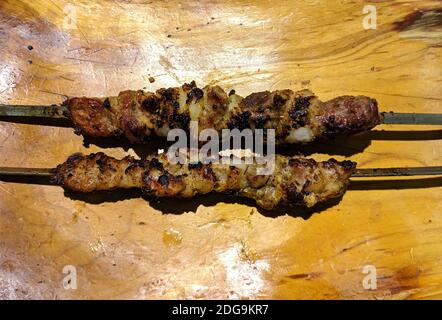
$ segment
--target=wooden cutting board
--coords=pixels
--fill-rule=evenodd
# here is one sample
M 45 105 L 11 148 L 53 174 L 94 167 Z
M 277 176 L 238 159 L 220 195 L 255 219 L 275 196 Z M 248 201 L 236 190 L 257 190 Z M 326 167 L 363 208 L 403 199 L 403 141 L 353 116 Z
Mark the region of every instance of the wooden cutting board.
M 283 209 L 272 212 L 259 211 L 251 204 L 217 196 L 201 197 L 193 201 L 165 200 L 148 202 L 125 192 L 91 197 L 65 194 L 60 187 L 0 181 L 0 299 L 157 298 L 402 299 L 442 298 L 442 178 L 425 178 L 397 181 L 355 183 L 339 203 L 309 211 Z M 440 1 L 181 1 L 93 1 L 35 0 L 31 1 L 2 0 L 0 6 L 0 103 L 33 104 L 59 103 L 67 96 L 112 96 L 125 89 L 155 89 L 196 80 L 198 84 L 219 84 L 227 90 L 234 88 L 241 95 L 263 90 L 309 88 L 324 100 L 343 94 L 368 95 L 378 99 L 382 111 L 417 112 L 442 112 L 442 7 Z M 320 146 L 321 153 L 312 153 L 313 158 L 353 159 L 362 167 L 442 165 L 442 127 L 380 126 L 374 132 Z M 110 143 L 85 141 L 68 127 L 44 126 L 22 123 L 0 122 L 0 166 L 53 167 L 75 152 L 91 153 L 100 150 L 114 156 L 147 153 L 158 146 L 122 148 Z M 77 289 L 62 283 L 76 271 Z M 373 16 L 375 8 L 377 17 L 375 30 Z

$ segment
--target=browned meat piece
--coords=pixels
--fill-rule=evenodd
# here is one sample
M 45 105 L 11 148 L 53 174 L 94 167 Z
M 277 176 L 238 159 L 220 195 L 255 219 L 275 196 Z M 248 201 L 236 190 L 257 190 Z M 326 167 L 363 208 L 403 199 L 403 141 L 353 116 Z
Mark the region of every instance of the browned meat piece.
M 112 113 L 108 107 L 108 103 L 109 99 L 83 98 L 73 98 L 69 100 L 69 106 L 76 106 L 71 108 L 70 116 L 76 127 L 76 133 L 82 134 L 93 137 L 102 137 L 117 136 L 121 134 L 121 130 L 115 126 L 116 121 L 116 117 L 114 113 Z
M 137 160 L 131 157 L 126 157 L 121 160 L 109 157 L 102 153 L 87 155 L 77 154 L 70 157 L 67 161 L 56 168 L 53 173 L 53 182 L 68 189 L 81 192 L 90 192 L 98 190 L 110 190 L 118 188 L 140 188 L 149 195 L 160 197 L 176 197 L 187 198 L 199 194 L 206 194 L 210 192 L 233 193 L 250 198 L 255 199 L 258 205 L 269 210 L 279 205 L 301 205 L 310 207 L 320 202 L 343 195 L 349 182 L 349 178 L 355 170 L 356 163 L 349 161 L 339 162 L 333 159 L 323 162 L 317 162 L 311 159 L 296 157 L 292 158 L 276 155 L 274 172 L 270 175 L 259 175 L 257 170 L 261 166 L 255 162 L 253 164 L 229 165 L 218 163 L 204 164 L 200 162 L 195 164 L 170 164 L 165 153 L 142 160 Z
M 351 132 L 359 132 L 369 130 L 373 127 L 373 121 L 379 121 L 379 115 L 376 101 L 364 96 L 342 96 L 331 100 L 323 104 L 323 116 L 321 119 L 321 124 L 326 129 L 322 132 L 326 135 L 333 135 Z M 371 121 L 367 121 L 367 119 L 371 119 Z
M 288 90 L 269 91 L 253 93 L 244 98 L 231 91 L 228 95 L 218 86 L 207 86 L 201 89 L 193 82 L 176 88 L 160 89 L 155 93 L 141 91 L 123 91 L 117 97 L 101 98 L 72 98 L 65 101 L 78 133 L 95 137 L 107 137 L 124 135 L 133 143 L 143 143 L 149 135 L 166 136 L 170 129 L 182 128 L 188 131 L 190 120 L 198 121 L 199 129 L 213 128 L 219 132 L 225 128 L 276 129 L 276 144 L 298 143 L 302 144 L 325 137 L 329 138 L 339 134 L 351 134 L 370 129 L 379 124 L 380 120 L 376 100 L 363 96 L 342 96 L 326 102 L 321 102 L 312 92 L 305 90 L 295 92 Z

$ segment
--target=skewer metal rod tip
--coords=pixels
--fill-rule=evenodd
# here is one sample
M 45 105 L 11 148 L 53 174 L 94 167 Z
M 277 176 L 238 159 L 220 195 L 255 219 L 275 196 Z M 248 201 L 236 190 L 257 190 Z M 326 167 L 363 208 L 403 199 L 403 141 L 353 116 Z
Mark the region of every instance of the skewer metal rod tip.
M 355 173 L 351 177 L 376 177 L 399 176 L 411 176 L 434 175 L 442 175 L 442 166 L 431 166 L 429 167 L 416 167 L 394 168 L 385 168 L 363 169 L 357 169 Z
M 52 175 L 53 169 L 45 168 L 26 168 L 6 167 L 2 167 L 4 168 L 0 168 L 0 175 L 3 176 L 20 176 L 39 177 L 49 177 Z
M 44 106 L 15 105 L 6 105 L 0 104 L 0 116 L 7 117 L 33 117 L 56 118 L 68 118 L 68 111 L 67 107 L 62 105 Z
M 442 114 L 424 113 L 403 113 L 389 112 L 385 112 L 381 114 L 383 118 L 382 124 L 391 124 L 412 125 L 442 125 Z

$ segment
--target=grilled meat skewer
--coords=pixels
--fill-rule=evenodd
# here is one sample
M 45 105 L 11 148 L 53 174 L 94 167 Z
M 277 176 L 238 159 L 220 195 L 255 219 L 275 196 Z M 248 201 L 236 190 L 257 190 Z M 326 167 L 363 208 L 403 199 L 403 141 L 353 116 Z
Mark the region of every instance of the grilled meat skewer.
M 52 182 L 78 192 L 91 192 L 97 190 L 109 190 L 119 188 L 140 188 L 147 193 L 155 196 L 190 197 L 198 193 L 203 194 L 212 191 L 239 194 L 256 200 L 260 206 L 270 209 L 280 204 L 313 206 L 315 203 L 340 196 L 345 192 L 349 177 L 377 177 L 442 175 L 442 166 L 390 168 L 369 168 L 355 169 L 355 163 L 349 161 L 339 162 L 333 159 L 319 163 L 312 160 L 298 157 L 290 158 L 276 155 L 276 167 L 271 177 L 257 174 L 257 164 L 232 166 L 217 164 L 205 165 L 201 164 L 173 165 L 163 156 L 152 156 L 144 160 L 136 160 L 130 157 L 118 160 L 99 153 L 86 156 L 77 153 L 55 169 L 43 168 L 24 168 L 0 167 L 0 178 L 5 177 L 50 177 Z
M 52 182 L 70 190 L 81 192 L 90 192 L 98 190 L 110 190 L 120 188 L 141 188 L 143 192 L 153 196 L 189 198 L 197 194 L 206 194 L 210 192 L 231 193 L 255 199 L 258 205 L 266 209 L 271 209 L 279 205 L 299 205 L 310 207 L 320 202 L 343 195 L 349 182 L 349 178 L 355 171 L 356 163 L 349 161 L 338 162 L 334 158 L 323 162 L 297 157 L 287 157 L 276 155 L 274 172 L 270 175 L 260 175 L 258 169 L 262 165 L 255 162 L 251 164 L 229 165 L 218 163 L 201 164 L 203 163 L 174 164 L 170 163 L 166 153 L 140 160 L 129 157 L 118 160 L 101 153 L 97 153 L 86 156 L 81 154 L 74 154 L 64 163 L 56 167 L 52 173 Z
M 131 143 L 143 143 L 151 135 L 166 136 L 170 129 L 181 128 L 189 131 L 190 120 L 197 121 L 199 131 L 210 128 L 217 130 L 220 134 L 222 129 L 275 129 L 276 145 L 295 143 L 303 144 L 322 138 L 330 138 L 338 135 L 352 134 L 370 129 L 381 123 L 382 117 L 379 113 L 376 100 L 363 96 L 341 96 L 323 103 L 309 90 L 296 91 L 286 90 L 268 91 L 253 93 L 244 98 L 238 95 L 232 90 L 227 94 L 220 86 L 206 86 L 202 89 L 197 87 L 194 81 L 180 87 L 160 89 L 155 93 L 140 91 L 123 91 L 116 97 L 98 98 L 77 97 L 66 100 L 64 104 L 78 134 L 94 137 L 102 137 L 125 136 Z

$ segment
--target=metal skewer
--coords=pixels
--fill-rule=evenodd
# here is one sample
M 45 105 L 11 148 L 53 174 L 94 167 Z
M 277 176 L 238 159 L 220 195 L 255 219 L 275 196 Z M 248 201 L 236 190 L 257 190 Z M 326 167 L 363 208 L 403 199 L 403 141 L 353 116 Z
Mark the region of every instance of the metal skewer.
M 33 117 L 56 118 L 65 118 L 69 119 L 69 113 L 67 107 L 62 105 L 43 106 L 21 105 L 8 105 L 0 104 L 0 117 Z M 442 125 L 442 114 L 424 113 L 407 113 L 383 112 L 381 115 L 383 119 L 382 123 L 385 124 L 419 125 Z
M 410 113 L 401 113 L 389 112 L 380 113 L 383 117 L 383 124 L 392 124 L 413 125 L 442 125 L 442 114 Z
M 0 176 L 18 176 L 31 177 L 29 176 L 38 177 L 50 177 L 53 169 L 45 168 L 27 168 L 7 167 L 0 167 Z
M 16 105 L 6 105 L 0 104 L 0 117 L 33 117 L 56 118 L 68 118 L 68 111 L 66 107 L 61 105 L 45 106 Z
M 433 175 L 442 175 L 442 166 L 431 166 L 427 167 L 414 167 L 392 168 L 367 168 L 357 169 L 355 173 L 351 177 L 378 177 L 401 176 L 410 176 Z
M 351 177 L 380 177 L 403 176 L 411 176 L 434 175 L 442 175 L 442 166 L 431 166 L 427 167 L 414 167 L 392 168 L 367 168 L 357 169 L 355 173 Z M 40 177 L 50 177 L 54 169 L 46 168 L 24 168 L 4 167 L 0 167 L 0 176 L 23 176 L 27 177 L 31 176 Z

